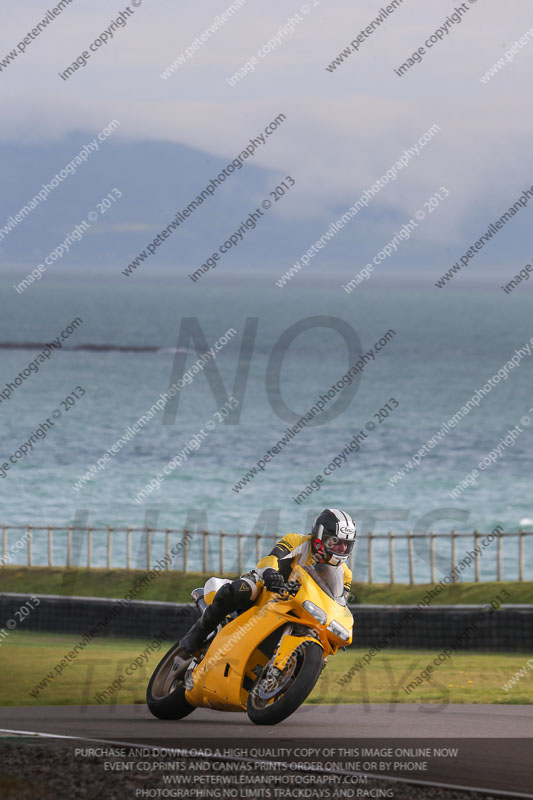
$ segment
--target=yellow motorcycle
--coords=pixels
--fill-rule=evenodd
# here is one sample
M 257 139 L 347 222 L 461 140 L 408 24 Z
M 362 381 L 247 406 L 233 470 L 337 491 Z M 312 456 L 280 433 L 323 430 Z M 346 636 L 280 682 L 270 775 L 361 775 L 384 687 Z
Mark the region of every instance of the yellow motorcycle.
M 192 659 L 184 660 L 179 656 L 179 644 L 175 645 L 165 654 L 152 675 L 147 690 L 147 704 L 152 714 L 161 719 L 182 719 L 199 706 L 224 711 L 246 711 L 252 722 L 263 725 L 277 724 L 293 713 L 310 694 L 327 662 L 326 658 L 352 642 L 353 617 L 346 604 L 341 571 L 327 564 L 315 564 L 310 566 L 295 566 L 286 585 L 275 593 L 263 589 L 254 604 L 242 613 L 229 615 Z M 201 612 L 212 600 L 215 593 L 212 582 L 220 579 L 209 579 L 204 589 L 195 589 L 191 594 Z

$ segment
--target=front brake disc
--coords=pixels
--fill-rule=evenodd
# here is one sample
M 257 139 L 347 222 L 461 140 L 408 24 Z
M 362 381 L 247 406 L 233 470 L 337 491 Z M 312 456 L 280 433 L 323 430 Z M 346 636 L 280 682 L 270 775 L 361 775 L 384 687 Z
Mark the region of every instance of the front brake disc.
M 270 699 L 280 692 L 285 687 L 292 677 L 296 664 L 296 658 L 292 658 L 287 667 L 282 671 L 278 668 L 273 666 L 269 667 L 265 676 L 260 682 L 258 686 L 257 692 L 260 699 L 265 700 Z

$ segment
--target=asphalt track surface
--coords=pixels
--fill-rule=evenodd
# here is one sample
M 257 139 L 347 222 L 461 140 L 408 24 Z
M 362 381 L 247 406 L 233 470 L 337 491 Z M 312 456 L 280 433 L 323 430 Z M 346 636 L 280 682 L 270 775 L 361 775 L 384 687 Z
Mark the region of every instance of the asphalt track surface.
M 0 732 L 46 734 L 89 741 L 144 744 L 154 747 L 188 747 L 191 740 L 231 744 L 230 740 L 277 744 L 301 744 L 307 739 L 318 739 L 327 745 L 328 739 L 345 739 L 347 744 L 354 740 L 364 744 L 370 740 L 390 740 L 397 745 L 402 740 L 421 747 L 444 738 L 446 744 L 460 746 L 460 759 L 441 759 L 432 769 L 431 774 L 401 776 L 416 781 L 421 778 L 430 783 L 489 791 L 516 796 L 533 798 L 533 705 L 392 705 L 306 705 L 277 727 L 257 726 L 250 722 L 245 714 L 198 709 L 182 721 L 163 721 L 155 719 L 144 705 L 5 707 L 0 710 Z

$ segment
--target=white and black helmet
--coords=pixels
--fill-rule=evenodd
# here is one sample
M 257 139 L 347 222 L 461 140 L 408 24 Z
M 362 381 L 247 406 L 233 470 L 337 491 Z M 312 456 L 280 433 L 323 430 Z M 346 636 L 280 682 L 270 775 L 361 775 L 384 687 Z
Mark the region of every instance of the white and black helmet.
M 311 542 L 313 552 L 320 561 L 335 566 L 347 561 L 353 549 L 356 536 L 356 526 L 351 516 L 340 510 L 331 508 L 322 511 L 315 519 L 311 533 L 312 537 Z

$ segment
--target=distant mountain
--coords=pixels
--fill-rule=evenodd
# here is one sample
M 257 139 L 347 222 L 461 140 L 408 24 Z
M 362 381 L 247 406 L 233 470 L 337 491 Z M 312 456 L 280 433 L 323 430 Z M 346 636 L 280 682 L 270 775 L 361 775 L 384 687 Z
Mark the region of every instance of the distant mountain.
M 41 145 L 0 144 L 0 167 L 2 175 L 2 191 L 0 199 L 0 257 L 3 264 L 31 268 L 43 260 L 116 186 L 123 196 L 109 208 L 50 270 L 96 265 L 125 268 L 179 212 L 183 211 L 230 162 L 179 144 L 146 141 L 130 142 L 110 137 L 65 179 L 17 225 L 13 223 L 16 214 L 94 138 L 90 134 L 78 133 L 58 142 Z M 269 195 L 281 176 L 255 165 L 253 158 L 249 158 L 224 181 L 191 215 L 182 218 L 178 227 L 139 268 L 145 275 L 152 265 L 196 269 L 220 246 Z M 248 229 L 243 239 L 224 258 L 223 264 L 255 267 L 273 265 L 282 273 L 326 231 L 331 219 L 303 221 L 284 220 L 273 206 L 263 216 L 254 230 Z M 353 226 L 330 242 L 320 261 L 353 264 Z
M 123 196 L 103 211 L 79 241 L 69 243 L 69 252 L 48 267 L 56 272 L 101 267 L 121 273 L 172 220 L 176 227 L 151 256 L 139 263 L 137 273 L 148 277 L 151 269 L 175 269 L 186 274 L 196 270 L 236 231 L 285 175 L 259 167 L 253 157 L 245 160 L 241 169 L 235 169 L 190 215 L 179 216 L 230 162 L 234 154 L 224 160 L 183 145 L 150 141 L 130 141 L 119 139 L 119 131 L 100 144 L 98 149 L 57 185 L 27 216 L 17 223 L 16 214 L 94 139 L 90 133 L 75 133 L 57 142 L 42 144 L 0 144 L 1 195 L 0 200 L 0 262 L 4 268 L 13 268 L 21 278 L 49 255 L 98 205 L 116 187 Z M 265 212 L 254 230 L 243 228 L 244 237 L 222 257 L 217 267 L 247 271 L 268 268 L 274 278 L 280 278 L 328 229 L 331 222 L 345 213 L 348 203 L 343 203 L 322 218 L 296 218 L 283 212 L 284 197 Z M 326 277 L 329 271 L 341 271 L 347 280 L 364 267 L 407 220 L 382 204 L 387 200 L 384 194 L 327 241 L 289 285 L 294 286 L 304 275 Z M 377 266 L 374 274 L 419 270 L 432 282 L 470 247 L 497 213 L 474 209 L 476 220 L 469 220 L 464 244 L 434 243 L 426 234 L 428 222 L 392 255 Z M 477 260 L 469 276 L 486 277 L 496 263 L 506 275 L 515 259 L 518 269 L 527 254 L 522 240 L 527 234 L 528 214 L 525 210 Z M 352 202 L 356 200 L 363 188 L 355 187 Z

